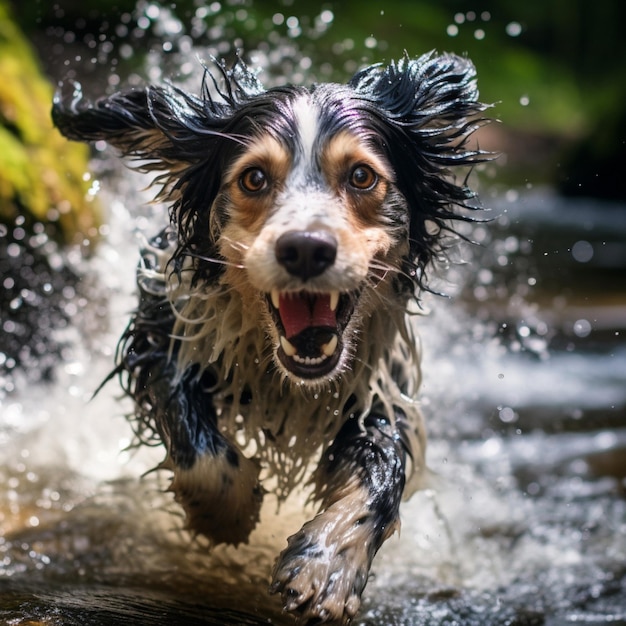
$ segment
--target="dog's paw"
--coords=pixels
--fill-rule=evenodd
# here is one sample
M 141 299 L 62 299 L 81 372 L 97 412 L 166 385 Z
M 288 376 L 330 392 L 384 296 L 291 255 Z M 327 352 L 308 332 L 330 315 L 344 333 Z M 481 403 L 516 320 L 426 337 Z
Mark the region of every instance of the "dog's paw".
M 187 527 L 191 532 L 205 536 L 213 544 L 223 543 L 236 545 L 248 542 L 248 537 L 257 524 L 264 493 L 258 481 L 258 464 L 242 456 L 237 456 L 234 462 L 225 455 L 208 456 L 198 457 L 192 468 L 188 470 L 175 469 L 170 490 L 174 492 L 176 501 L 182 506 L 186 514 Z
M 270 593 L 281 593 L 284 609 L 298 615 L 298 624 L 318 624 L 325 623 L 348 624 L 356 614 L 361 604 L 361 594 L 367 581 L 371 558 L 368 553 L 367 542 L 356 542 L 354 535 L 343 541 L 333 541 L 323 520 L 325 514 L 321 514 L 302 528 L 299 532 L 289 538 L 287 548 L 280 554 L 274 569 Z

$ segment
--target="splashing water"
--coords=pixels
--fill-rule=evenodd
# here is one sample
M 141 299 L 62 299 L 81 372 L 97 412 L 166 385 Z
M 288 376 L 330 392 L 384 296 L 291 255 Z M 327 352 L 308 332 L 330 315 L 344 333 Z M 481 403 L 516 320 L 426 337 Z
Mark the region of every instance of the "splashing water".
M 427 297 L 428 316 L 418 320 L 424 351 L 424 381 L 421 398 L 431 434 L 427 459 L 433 473 L 429 486 L 402 507 L 402 536 L 390 539 L 378 555 L 357 624 L 422 625 L 437 623 L 484 626 L 504 624 L 626 624 L 626 505 L 624 501 L 626 373 L 623 304 L 591 306 L 550 280 L 553 256 L 576 272 L 584 265 L 610 276 L 623 257 L 602 255 L 610 244 L 623 250 L 626 230 L 616 217 L 617 208 L 567 204 L 546 192 L 499 192 L 492 198 L 486 197 L 500 215 L 492 226 L 477 225 L 468 234 L 483 247 L 462 250 L 467 266 L 454 265 L 446 274 L 452 299 Z M 9 600 L 0 600 L 0 619 L 86 624 L 151 623 L 184 619 L 189 623 L 293 623 L 266 594 L 268 570 L 285 536 L 299 527 L 303 513 L 299 499 L 277 517 L 271 502 L 251 546 L 239 550 L 219 549 L 209 555 L 200 541 L 191 541 L 163 488 L 164 477 L 137 479 L 161 460 L 160 449 L 127 449 L 134 437 L 123 415 L 131 409 L 113 383 L 90 399 L 111 368 L 116 342 L 134 305 L 134 265 L 140 238 L 153 234 L 166 219 L 164 207 L 151 205 L 144 178 L 119 166 L 101 146 L 96 146 L 93 189 L 109 213 L 101 244 L 89 261 L 64 253 L 62 267 L 77 268 L 82 280 L 69 290 L 53 285 L 64 294 L 66 327 L 54 336 L 63 346 L 52 365 L 43 350 L 29 357 L 28 370 L 53 369 L 47 380 L 31 378 L 14 367 L 0 398 L 0 588 Z M 314 48 L 332 26 L 333 14 L 327 9 L 310 19 L 276 11 L 269 23 L 259 24 L 254 13 L 234 2 L 232 8 L 215 2 L 196 9 L 188 29 L 171 10 L 154 2 L 140 2 L 136 11 L 107 26 L 118 41 L 84 39 L 93 56 L 65 70 L 77 74 L 106 71 L 108 88 L 116 89 L 122 81 L 120 66 L 134 59 L 137 42 L 150 42 L 144 71 L 133 70 L 123 82 L 160 81 L 169 76 L 192 90 L 198 85 L 202 65 L 194 59 L 230 55 L 242 44 L 235 32 L 262 32 L 248 57 L 266 73 L 269 82 L 325 80 L 357 69 L 350 40 L 333 45 L 336 64 L 317 63 Z M 373 56 L 381 50 L 375 39 L 364 46 Z M 47 248 L 49 258 L 63 253 Z

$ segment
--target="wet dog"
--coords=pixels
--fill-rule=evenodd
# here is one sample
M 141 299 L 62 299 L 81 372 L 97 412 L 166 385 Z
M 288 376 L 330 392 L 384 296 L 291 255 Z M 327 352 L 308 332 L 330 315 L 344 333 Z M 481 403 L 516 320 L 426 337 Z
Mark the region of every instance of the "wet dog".
M 283 500 L 295 485 L 308 479 L 320 512 L 289 539 L 274 568 L 271 589 L 302 622 L 348 622 L 356 614 L 373 557 L 384 541 L 398 528 L 400 499 L 413 491 L 424 465 L 425 434 L 416 400 L 420 374 L 419 353 L 409 310 L 426 286 L 427 268 L 444 251 L 454 220 L 469 220 L 477 202 L 465 179 L 452 174 L 453 169 L 483 161 L 487 154 L 468 146 L 468 138 L 483 121 L 472 63 L 455 55 L 427 55 L 362 69 L 345 85 L 282 86 L 266 90 L 243 62 L 206 71 L 199 97 L 173 87 L 152 86 L 121 92 L 89 104 L 75 84 L 73 94 L 57 95 L 53 109 L 54 122 L 69 139 L 88 141 L 104 140 L 135 161 L 139 170 L 158 173 L 159 198 L 170 204 L 170 226 L 144 246 L 138 271 L 139 305 L 119 345 L 117 372 L 136 405 L 136 428 L 143 440 L 162 440 L 168 453 L 162 466 L 173 471 L 171 489 L 184 510 L 189 528 L 216 543 L 244 543 L 257 523 L 263 495 L 270 490 Z

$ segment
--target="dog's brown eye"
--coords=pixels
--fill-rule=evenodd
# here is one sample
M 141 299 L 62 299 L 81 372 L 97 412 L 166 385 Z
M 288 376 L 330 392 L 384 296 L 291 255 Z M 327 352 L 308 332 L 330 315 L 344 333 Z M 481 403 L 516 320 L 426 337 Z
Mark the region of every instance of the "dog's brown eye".
M 369 166 L 363 165 L 357 165 L 352 171 L 350 175 L 349 182 L 351 186 L 358 190 L 367 190 L 373 188 L 378 181 L 378 177 L 374 171 Z
M 268 180 L 266 175 L 262 169 L 258 168 L 250 168 L 243 173 L 240 179 L 240 184 L 244 191 L 251 193 L 257 193 L 264 190 L 268 185 Z

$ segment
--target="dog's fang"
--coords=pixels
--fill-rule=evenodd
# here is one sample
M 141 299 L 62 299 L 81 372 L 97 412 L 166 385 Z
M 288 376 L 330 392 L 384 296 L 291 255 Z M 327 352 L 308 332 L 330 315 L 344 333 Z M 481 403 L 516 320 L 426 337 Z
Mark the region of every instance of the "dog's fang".
M 330 293 L 330 310 L 334 312 L 337 308 L 339 301 L 339 291 L 335 290 Z
M 280 294 L 278 289 L 272 289 L 271 292 L 270 297 L 271 295 L 271 301 L 274 307 L 278 310 L 280 307 Z
M 329 342 L 321 346 L 322 353 L 328 357 L 332 356 L 336 350 L 338 345 L 338 339 L 337 335 L 333 335 Z
M 292 357 L 296 355 L 297 349 L 283 336 L 281 336 L 280 339 L 281 346 L 283 350 L 288 357 Z

